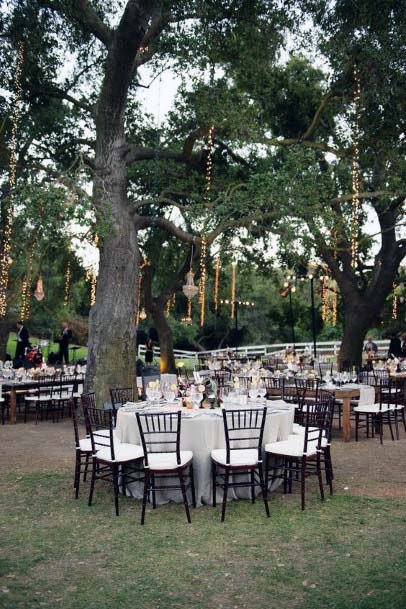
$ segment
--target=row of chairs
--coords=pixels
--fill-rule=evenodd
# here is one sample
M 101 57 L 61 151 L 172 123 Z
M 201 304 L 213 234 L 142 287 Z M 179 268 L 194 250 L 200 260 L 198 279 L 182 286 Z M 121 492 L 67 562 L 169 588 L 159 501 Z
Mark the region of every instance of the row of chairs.
M 108 480 L 113 483 L 116 515 L 119 515 L 119 489 L 125 494 L 127 484 L 131 482 L 143 482 L 143 496 L 140 524 L 144 524 L 147 501 L 152 501 L 152 507 L 156 508 L 156 492 L 166 489 L 179 489 L 182 494 L 187 520 L 191 522 L 187 493 L 190 489 L 192 505 L 196 506 L 192 451 L 181 451 L 181 413 L 136 413 L 140 439 L 140 445 L 120 443 L 116 437 L 114 427 L 115 417 L 113 409 L 107 411 L 96 408 L 94 394 L 82 395 L 82 403 L 88 437 L 79 439 L 76 409 L 73 416 L 76 445 L 76 461 L 74 487 L 78 498 L 81 477 L 86 479 L 91 464 L 91 480 L 88 504 L 92 504 L 95 483 L 99 480 Z M 305 480 L 312 473 L 318 474 L 321 498 L 324 498 L 322 471 L 323 464 L 331 494 L 333 477 L 330 452 L 331 424 L 334 408 L 334 402 L 329 396 L 326 401 L 317 400 L 306 410 L 303 425 L 296 425 L 294 432 L 286 441 L 263 445 L 263 438 L 268 408 L 222 410 L 226 448 L 213 450 L 211 454 L 212 468 L 213 506 L 216 506 L 216 490 L 219 486 L 223 491 L 221 521 L 225 519 L 228 492 L 230 488 L 249 487 L 251 494 L 251 501 L 255 502 L 256 488 L 260 487 L 267 517 L 269 516 L 268 495 L 268 484 L 282 475 L 285 493 L 292 490 L 293 474 L 301 481 L 302 510 L 305 508 Z M 265 451 L 265 472 L 262 452 Z M 175 482 L 167 484 L 174 478 Z

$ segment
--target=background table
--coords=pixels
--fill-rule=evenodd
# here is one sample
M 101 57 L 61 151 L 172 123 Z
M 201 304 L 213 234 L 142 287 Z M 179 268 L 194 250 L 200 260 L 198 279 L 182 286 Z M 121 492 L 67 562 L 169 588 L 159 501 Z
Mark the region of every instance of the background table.
M 196 411 L 187 411 L 181 422 L 181 450 L 189 450 L 193 451 L 196 497 L 198 505 L 211 503 L 211 449 L 225 448 L 224 426 L 221 411 L 198 410 Z M 286 440 L 292 431 L 294 415 L 294 408 L 282 401 L 272 403 L 268 410 L 264 433 L 264 444 L 277 441 Z M 121 442 L 140 444 L 138 427 L 134 410 L 128 412 L 125 406 L 118 411 L 117 418 L 116 434 Z M 157 503 L 164 503 L 170 501 L 181 502 L 181 495 L 176 491 L 164 491 L 157 493 Z M 137 498 L 142 499 L 142 484 L 138 483 L 128 484 L 127 493 Z M 229 494 L 230 498 L 242 497 L 249 498 L 249 489 L 238 489 L 238 494 L 231 488 Z M 278 405 L 286 410 L 277 411 Z M 262 407 L 261 403 L 252 407 Z

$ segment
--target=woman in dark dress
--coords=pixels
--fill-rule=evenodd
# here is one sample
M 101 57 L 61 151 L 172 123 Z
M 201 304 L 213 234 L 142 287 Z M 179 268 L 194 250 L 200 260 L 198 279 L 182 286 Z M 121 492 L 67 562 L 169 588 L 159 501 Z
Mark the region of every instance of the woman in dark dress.
M 397 358 L 402 356 L 402 350 L 401 343 L 400 339 L 395 335 L 397 334 L 392 334 L 390 338 L 390 343 L 388 353 L 388 357 L 395 357 Z
M 154 345 L 152 339 L 149 337 L 146 342 L 145 362 L 147 366 L 151 366 L 153 362 L 153 357 L 154 353 L 153 348 L 154 350 Z

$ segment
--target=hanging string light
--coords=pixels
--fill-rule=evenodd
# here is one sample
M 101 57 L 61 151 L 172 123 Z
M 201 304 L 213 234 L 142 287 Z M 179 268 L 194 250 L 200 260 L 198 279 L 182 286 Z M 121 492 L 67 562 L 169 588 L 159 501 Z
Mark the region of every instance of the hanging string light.
M 338 286 L 336 282 L 337 281 L 333 281 L 333 285 L 332 312 L 332 323 L 333 327 L 336 327 L 337 323 L 338 307 Z
M 41 302 L 45 298 L 45 294 L 44 289 L 42 276 L 39 276 L 37 283 L 36 288 L 34 292 L 34 297 L 35 297 L 37 301 Z
M 174 292 L 171 298 L 168 299 L 166 303 L 166 310 L 165 314 L 167 318 L 168 317 L 170 316 L 171 309 L 175 307 L 176 301 L 176 292 Z
M 230 299 L 231 310 L 230 315 L 231 319 L 234 319 L 235 315 L 235 308 L 236 286 L 236 267 L 237 263 L 233 261 L 232 266 L 232 272 L 231 293 L 231 301 Z
M 18 128 L 21 116 L 22 90 L 21 81 L 24 56 L 24 46 L 22 42 L 19 42 L 18 46 L 16 67 L 15 74 L 15 93 L 12 105 L 13 109 L 12 120 L 11 144 L 9 160 L 9 196 L 8 203 L 3 203 L 6 212 L 2 214 L 3 225 L 2 236 L 2 247 L 0 257 L 0 316 L 5 317 L 7 306 L 7 292 L 9 277 L 12 225 L 15 195 L 17 160 L 17 142 Z
M 148 263 L 147 259 L 143 259 L 141 263 L 139 268 L 138 279 L 138 296 L 137 300 L 136 321 L 136 327 L 138 327 L 140 319 L 145 319 L 146 315 L 145 308 L 142 309 L 145 313 L 145 317 L 141 317 L 141 300 L 142 278 L 142 271 L 143 269 Z
M 392 311 L 392 319 L 396 320 L 398 317 L 398 297 L 395 290 L 396 290 L 397 285 L 394 281 L 392 285 L 393 291 Z
M 205 177 L 206 183 L 206 196 L 209 200 L 212 186 L 213 168 L 214 141 L 214 127 L 212 124 L 209 128 L 208 137 L 208 153 L 206 167 L 206 173 Z
M 359 254 L 359 233 L 360 211 L 361 207 L 359 195 L 361 189 L 360 170 L 360 111 L 361 87 L 359 73 L 356 65 L 354 65 L 354 95 L 353 102 L 355 119 L 353 131 L 353 137 L 354 149 L 352 163 L 352 188 L 353 194 L 351 216 L 351 227 L 350 231 L 351 237 L 351 264 L 352 268 L 356 268 Z
M 199 293 L 200 315 L 200 326 L 203 327 L 205 319 L 205 301 L 206 279 L 206 263 L 207 241 L 206 236 L 202 234 L 201 241 L 200 264 L 200 270 Z
M 30 252 L 28 260 L 27 271 L 25 278 L 22 283 L 21 296 L 20 319 L 24 320 L 28 320 L 30 316 L 30 292 L 32 283 L 33 275 L 33 263 L 36 241 L 34 240 L 31 246 Z
M 70 261 L 68 261 L 66 271 L 65 277 L 64 298 L 64 306 L 67 307 L 69 302 L 70 281 L 71 279 L 71 265 Z
M 215 271 L 214 292 L 214 311 L 217 316 L 218 310 L 219 289 L 220 271 L 220 257 L 218 254 L 215 259 Z
M 322 309 L 321 316 L 323 322 L 327 322 L 329 314 L 329 277 L 327 273 L 321 277 L 321 293 Z

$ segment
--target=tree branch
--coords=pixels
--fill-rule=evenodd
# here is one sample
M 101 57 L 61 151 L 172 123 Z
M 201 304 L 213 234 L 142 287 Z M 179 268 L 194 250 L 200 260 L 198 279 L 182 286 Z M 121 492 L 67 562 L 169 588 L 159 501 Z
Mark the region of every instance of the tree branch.
M 110 46 L 113 36 L 113 31 L 106 25 L 88 0 L 72 0 L 72 5 L 74 18 L 84 27 L 84 29 L 89 31 L 107 47 Z

